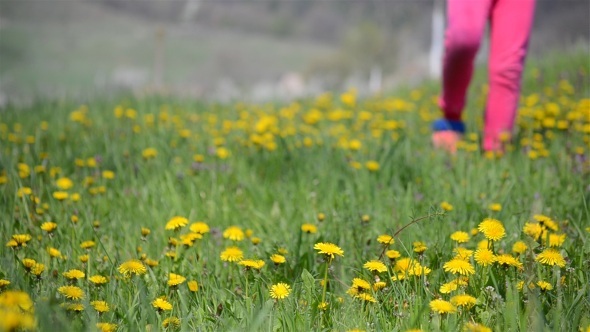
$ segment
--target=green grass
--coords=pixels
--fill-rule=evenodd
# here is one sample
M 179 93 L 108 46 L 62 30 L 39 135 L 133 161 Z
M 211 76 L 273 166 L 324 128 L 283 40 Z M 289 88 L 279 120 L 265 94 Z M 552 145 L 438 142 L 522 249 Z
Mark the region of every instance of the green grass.
M 22 324 L 28 313 L 7 303 L 16 295 L 5 290 L 24 290 L 32 300 L 39 330 L 92 330 L 97 321 L 117 324 L 119 330 L 159 330 L 167 317 L 179 317 L 182 330 L 407 330 L 460 330 L 473 321 L 496 330 L 585 330 L 590 324 L 588 255 L 590 218 L 588 183 L 589 71 L 580 53 L 528 64 L 517 136 L 506 154 L 499 158 L 478 151 L 478 110 L 482 109 L 481 77 L 477 78 L 468 106 L 470 133 L 457 155 L 450 156 L 430 148 L 428 124 L 438 115 L 434 101 L 435 85 L 345 105 L 337 95 L 285 104 L 208 104 L 190 100 L 157 98 L 95 99 L 84 107 L 65 101 L 44 101 L 27 108 L 9 107 L 0 113 L 0 204 L 2 242 L 8 244 L 14 234 L 31 234 L 31 240 L 22 248 L 0 248 L 0 278 L 10 281 L 0 296 L 0 325 L 5 330 L 11 314 Z M 447 295 L 439 288 L 456 277 L 442 266 L 453 258 L 457 245 L 449 236 L 458 230 L 472 234 L 470 241 L 461 245 L 474 251 L 485 235 L 470 233 L 488 216 L 502 221 L 507 235 L 492 245 L 495 254 L 511 254 L 514 242 L 523 241 L 529 248 L 516 258 L 523 268 L 483 267 L 470 258 L 475 272 L 466 285 Z M 355 277 L 374 283 L 376 277 L 362 266 L 369 260 L 379 259 L 385 248 L 376 239 L 381 234 L 396 235 L 390 248 L 432 270 L 429 274 L 392 282 L 397 273 L 387 257 L 380 258 L 389 268 L 378 277 L 387 284 L 383 290 L 367 291 L 377 302 L 364 302 L 347 294 Z M 564 234 L 565 241 L 557 250 L 567 260 L 563 267 L 543 265 L 535 259 L 549 243 L 523 233 L 525 223 L 538 224 L 534 215 L 547 215 L 559 228 L 550 234 Z M 177 232 L 164 229 L 173 215 L 207 223 L 212 230 L 191 246 L 170 246 L 169 238 L 189 233 L 188 225 Z M 478 299 L 475 306 L 450 314 L 437 314 L 430 309 L 432 299 L 447 299 L 464 292 Z M 267 262 L 259 273 L 219 259 L 222 250 L 233 245 L 242 249 L 245 257 Z M 86 277 L 76 283 L 86 295 L 81 301 L 67 300 L 57 289 L 70 283 L 62 274 L 71 269 L 83 270 Z M 160 263 L 142 275 L 126 278 L 117 270 L 122 263 L 143 255 Z M 318 242 L 335 243 L 345 254 L 327 262 L 313 247 Z M 170 272 L 198 281 L 199 291 L 190 293 L 186 282 L 174 288 L 166 285 Z M 252 236 L 236 243 L 221 236 L 232 224 L 251 231 Z M 291 286 L 291 294 L 283 300 L 272 300 L 268 290 L 279 281 Z M 67 177 L 73 181 L 66 200 L 56 200 L 57 179 Z M 46 266 L 39 279 L 23 267 L 23 258 L 31 258 Z M 165 295 L 174 309 L 158 313 L 151 302 Z M 517 283 L 549 282 L 554 289 L 542 292 L 538 286 L 517 290 Z M 89 303 L 96 300 L 106 300 L 111 310 L 99 316 Z M 100 273 L 110 281 L 102 287 L 93 287 L 87 278 Z M 275 266 L 269 257 L 283 247 L 287 263 Z M 51 237 L 39 227 L 48 220 L 59 225 Z M 75 313 L 61 307 L 61 303 L 81 303 L 85 310 Z M 568 120 L 566 128 L 556 130 L 547 119 Z M 421 255 L 412 250 L 415 241 L 421 241 L 429 248 Z M 300 229 L 305 222 L 317 226 L 317 233 L 305 234 Z M 155 159 L 141 157 L 146 148 L 158 150 Z M 47 247 L 58 248 L 63 258 L 50 258 Z M 377 161 L 380 170 L 368 171 L 366 161 Z M 324 118 L 314 123 L 312 109 L 318 109 Z M 97 246 L 82 250 L 81 242 L 93 240 Z M 30 187 L 31 195 L 18 196 L 19 188 Z M 28 165 L 29 174 L 19 174 L 19 163 Z M 101 175 L 106 169 L 115 172 L 114 180 Z M 323 298 L 329 304 L 325 312 L 317 308 Z M 439 204 L 446 201 L 454 208 L 445 212 Z M 135 109 L 137 117 L 125 117 L 126 109 Z M 149 228 L 152 232 L 142 240 L 141 227 Z M 501 203 L 501 211 L 490 211 L 492 203 Z M 349 148 L 354 139 L 362 144 L 358 150 Z M 119 104 L 124 116 L 117 117 L 114 110 Z M 90 255 L 87 264 L 78 259 L 82 254 Z M 219 154 L 224 148 L 231 152 L 226 159 Z M 81 196 L 79 202 L 70 200 L 75 192 Z M 322 283 L 328 266 L 326 292 Z M 94 168 L 87 165 L 88 158 L 96 161 Z M 344 110 L 338 120 L 335 110 Z

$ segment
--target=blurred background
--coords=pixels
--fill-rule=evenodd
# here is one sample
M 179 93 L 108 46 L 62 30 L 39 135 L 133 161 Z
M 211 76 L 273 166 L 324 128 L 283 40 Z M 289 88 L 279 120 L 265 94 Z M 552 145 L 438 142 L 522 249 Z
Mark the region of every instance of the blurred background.
M 441 40 L 444 26 L 444 1 L 436 0 L 347 1 L 265 0 L 0 0 L 0 105 L 10 101 L 26 101 L 41 97 L 58 98 L 81 98 L 130 91 L 140 94 L 154 93 L 219 100 L 244 99 L 258 101 L 296 98 L 329 90 L 341 91 L 354 86 L 360 94 L 376 93 L 403 85 L 411 86 L 426 79 L 437 78 L 440 73 Z M 588 49 L 590 29 L 590 0 L 538 0 L 530 56 L 539 57 L 552 52 L 582 47 Z M 480 61 L 485 60 L 486 48 L 485 44 L 480 52 Z

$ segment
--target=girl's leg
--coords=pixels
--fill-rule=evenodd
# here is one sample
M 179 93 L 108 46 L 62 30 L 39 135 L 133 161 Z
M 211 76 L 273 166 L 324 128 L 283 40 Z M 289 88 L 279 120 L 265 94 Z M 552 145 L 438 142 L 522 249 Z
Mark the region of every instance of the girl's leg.
M 445 33 L 445 50 L 443 62 L 442 95 L 439 102 L 445 118 L 452 121 L 460 121 L 466 98 L 467 89 L 471 79 L 473 70 L 473 63 L 479 47 L 489 16 L 493 0 L 447 0 L 447 27 Z
M 509 136 L 512 132 L 519 99 L 522 73 L 531 29 L 534 15 L 535 0 L 495 0 L 490 19 L 491 29 L 489 65 L 489 82 L 490 86 L 486 109 L 483 148 L 487 150 L 502 150 L 503 135 Z

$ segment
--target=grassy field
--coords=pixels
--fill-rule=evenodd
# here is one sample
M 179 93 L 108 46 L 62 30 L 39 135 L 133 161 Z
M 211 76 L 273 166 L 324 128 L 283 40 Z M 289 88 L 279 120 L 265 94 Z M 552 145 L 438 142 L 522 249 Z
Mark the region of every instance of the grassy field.
M 97 99 L 83 106 L 67 102 L 40 102 L 28 108 L 9 107 L 0 112 L 0 234 L 4 244 L 0 250 L 0 331 L 23 329 L 133 331 L 139 330 L 334 331 L 458 330 L 481 331 L 588 331 L 590 327 L 590 213 L 589 200 L 590 84 L 586 53 L 531 61 L 525 77 L 517 133 L 503 156 L 482 153 L 478 147 L 485 87 L 475 83 L 467 110 L 469 131 L 454 157 L 432 149 L 429 143 L 429 123 L 439 116 L 435 101 L 437 90 L 434 85 L 369 99 L 358 99 L 353 92 L 284 104 L 206 104 L 188 100 L 154 98 Z

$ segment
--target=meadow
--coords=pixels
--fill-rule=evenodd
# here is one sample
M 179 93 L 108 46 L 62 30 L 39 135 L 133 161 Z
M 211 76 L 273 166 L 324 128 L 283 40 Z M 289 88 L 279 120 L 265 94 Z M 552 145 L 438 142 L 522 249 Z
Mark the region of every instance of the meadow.
M 486 88 L 479 77 L 470 95 L 466 121 L 470 130 L 454 156 L 431 148 L 429 124 L 440 115 L 435 103 L 439 86 L 430 84 L 369 98 L 359 98 L 353 90 L 340 94 L 329 93 L 288 103 L 214 103 L 168 97 L 98 98 L 81 105 L 70 101 L 40 101 L 30 106 L 8 106 L 0 111 L 0 294 L 0 331 L 147 331 L 170 330 L 215 331 L 590 331 L 590 189 L 589 185 L 590 103 L 590 71 L 584 51 L 528 63 L 515 134 L 503 155 L 481 152 L 479 143 Z

